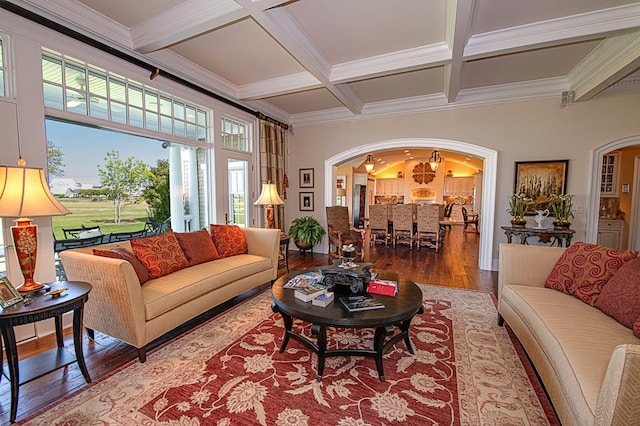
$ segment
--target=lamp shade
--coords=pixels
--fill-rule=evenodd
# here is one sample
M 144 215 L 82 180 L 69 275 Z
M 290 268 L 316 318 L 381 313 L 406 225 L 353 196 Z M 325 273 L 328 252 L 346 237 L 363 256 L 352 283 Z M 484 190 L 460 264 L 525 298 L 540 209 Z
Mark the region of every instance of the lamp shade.
M 32 217 L 66 215 L 71 213 L 64 206 L 57 201 L 50 191 L 42 168 L 13 167 L 9 166 L 0 166 L 0 217 Z
M 276 185 L 272 183 L 267 183 L 262 185 L 262 190 L 260 195 L 258 199 L 254 203 L 254 205 L 281 205 L 285 203 L 280 197 L 277 190 Z

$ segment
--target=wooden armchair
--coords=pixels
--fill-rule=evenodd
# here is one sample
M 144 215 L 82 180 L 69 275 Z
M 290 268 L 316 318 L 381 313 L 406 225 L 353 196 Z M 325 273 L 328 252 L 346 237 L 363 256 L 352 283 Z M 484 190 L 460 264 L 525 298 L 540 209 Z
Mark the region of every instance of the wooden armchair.
M 348 208 L 343 206 L 328 206 L 326 209 L 326 214 L 328 230 L 329 252 L 330 256 L 336 258 L 340 258 L 340 251 L 342 246 L 352 244 L 356 247 L 356 254 L 362 257 L 363 238 L 364 230 L 357 230 L 350 225 Z M 336 250 L 331 250 L 333 245 Z
M 464 221 L 464 231 L 467 232 L 472 232 L 479 233 L 478 224 L 479 220 L 477 214 L 468 214 L 468 213 L 465 207 L 462 207 L 462 213 Z M 473 226 L 473 229 L 469 230 L 468 231 L 469 226 Z

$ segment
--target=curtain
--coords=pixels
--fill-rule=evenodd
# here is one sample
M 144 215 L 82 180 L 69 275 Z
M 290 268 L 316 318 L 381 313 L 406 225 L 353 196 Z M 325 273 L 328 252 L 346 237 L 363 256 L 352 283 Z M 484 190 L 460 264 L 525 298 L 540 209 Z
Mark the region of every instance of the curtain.
M 281 198 L 286 201 L 287 195 L 288 180 L 286 174 L 286 137 L 288 125 L 276 122 L 261 115 L 259 116 L 260 122 L 260 176 L 261 184 L 270 182 L 275 184 Z M 284 210 L 284 205 L 274 206 L 274 217 L 275 227 L 285 231 Z

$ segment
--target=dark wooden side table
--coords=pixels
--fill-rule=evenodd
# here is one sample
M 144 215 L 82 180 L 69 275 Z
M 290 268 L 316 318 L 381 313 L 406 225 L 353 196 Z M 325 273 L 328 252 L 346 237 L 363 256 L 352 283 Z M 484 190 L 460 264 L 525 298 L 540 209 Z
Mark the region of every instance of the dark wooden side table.
M 92 382 L 83 357 L 82 340 L 83 308 L 93 286 L 84 282 L 63 281 L 50 283 L 51 290 L 68 287 L 60 296 L 54 297 L 47 295 L 42 292 L 32 295 L 30 303 L 26 305 L 21 302 L 6 308 L 0 312 L 0 329 L 4 341 L 8 367 L 8 377 L 11 383 L 11 403 L 10 422 L 14 422 L 16 417 L 19 391 L 19 386 L 43 376 L 48 373 L 77 361 L 80 369 L 87 383 Z M 18 363 L 17 346 L 13 327 L 54 317 L 57 342 L 57 347 Z M 62 314 L 73 311 L 73 333 L 75 357 L 64 348 L 62 324 Z M 20 377 L 19 364 L 23 364 L 22 378 Z M 2 354 L 0 350 L 0 363 L 2 360 Z
M 527 244 L 527 238 L 532 237 L 537 237 L 541 243 L 551 243 L 552 246 L 557 244 L 557 246 L 562 247 L 564 242 L 565 247 L 570 246 L 572 238 L 575 233 L 575 230 L 567 228 L 540 228 L 526 227 L 502 226 L 501 227 L 505 232 L 508 243 L 512 243 L 512 236 L 518 236 L 521 244 Z
M 279 261 L 279 267 L 284 266 L 286 269 L 287 273 L 289 273 L 288 256 L 288 251 L 289 243 L 291 239 L 291 237 L 287 235 L 281 235 L 280 240 L 280 250 L 282 254 L 282 263 L 281 265 Z

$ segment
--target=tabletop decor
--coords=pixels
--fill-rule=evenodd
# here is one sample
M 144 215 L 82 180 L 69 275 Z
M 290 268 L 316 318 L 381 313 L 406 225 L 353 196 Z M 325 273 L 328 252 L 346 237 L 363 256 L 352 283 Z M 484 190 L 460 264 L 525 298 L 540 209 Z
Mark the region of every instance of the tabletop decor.
M 554 226 L 559 227 L 569 227 L 572 223 L 568 220 L 574 217 L 573 210 L 572 212 L 574 196 L 573 194 L 566 194 L 564 195 L 552 195 L 550 198 L 550 205 L 553 212 L 555 218 L 553 224 Z
M 23 298 L 19 293 L 13 286 L 9 281 L 7 277 L 0 277 L 0 307 L 5 308 L 21 301 Z
M 531 204 L 532 200 L 523 193 L 515 193 L 510 196 L 508 213 L 512 216 L 511 222 L 513 226 L 526 226 L 526 220 L 524 217 L 530 204 Z

